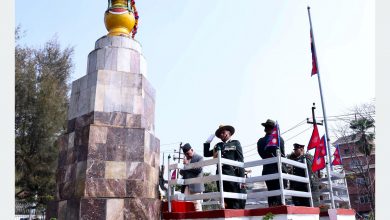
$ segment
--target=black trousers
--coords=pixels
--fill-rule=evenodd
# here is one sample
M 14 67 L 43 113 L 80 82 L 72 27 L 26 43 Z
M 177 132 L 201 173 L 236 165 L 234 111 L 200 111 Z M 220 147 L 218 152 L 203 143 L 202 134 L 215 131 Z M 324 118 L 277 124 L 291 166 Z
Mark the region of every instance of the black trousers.
M 264 165 L 262 173 L 262 175 L 266 175 L 271 174 L 278 173 L 278 167 L 276 163 L 274 164 L 272 164 Z M 265 181 L 268 191 L 277 190 L 281 189 L 280 188 L 280 186 L 279 179 L 273 179 L 275 180 L 271 180 Z M 270 196 L 272 197 L 268 197 L 268 203 L 269 207 L 282 205 L 281 196 Z M 283 180 L 283 187 L 286 188 L 287 186 L 287 180 Z M 282 171 L 283 173 L 287 173 L 286 169 L 283 167 L 282 166 Z
M 243 209 L 245 208 L 246 200 L 236 199 L 228 198 L 224 198 L 225 205 L 226 209 Z M 238 183 L 227 181 L 223 181 L 223 188 L 224 192 L 244 193 L 246 193 L 246 190 L 244 189 L 240 189 L 240 184 Z M 220 192 L 220 190 L 219 183 L 217 180 L 217 187 Z
M 292 199 L 294 205 L 297 206 L 305 206 L 310 207 L 310 199 L 308 198 L 301 197 L 297 197 L 293 196 Z M 307 184 L 293 181 L 291 181 L 290 184 L 290 188 L 293 190 L 297 191 L 308 192 Z
M 265 181 L 268 191 L 275 190 L 279 190 L 280 188 L 280 184 L 278 179 L 274 180 Z M 282 205 L 281 196 L 272 196 L 268 197 L 268 203 L 269 207 Z M 287 185 L 287 181 L 285 180 L 283 180 L 283 185 L 285 189 Z

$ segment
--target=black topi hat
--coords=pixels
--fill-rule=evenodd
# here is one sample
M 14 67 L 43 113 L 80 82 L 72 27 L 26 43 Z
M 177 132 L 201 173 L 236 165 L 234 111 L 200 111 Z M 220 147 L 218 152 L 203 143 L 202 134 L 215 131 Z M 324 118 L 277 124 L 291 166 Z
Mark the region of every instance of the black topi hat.
M 186 144 L 182 146 L 182 149 L 184 154 L 188 152 L 192 147 L 191 146 L 189 143 L 186 143 Z

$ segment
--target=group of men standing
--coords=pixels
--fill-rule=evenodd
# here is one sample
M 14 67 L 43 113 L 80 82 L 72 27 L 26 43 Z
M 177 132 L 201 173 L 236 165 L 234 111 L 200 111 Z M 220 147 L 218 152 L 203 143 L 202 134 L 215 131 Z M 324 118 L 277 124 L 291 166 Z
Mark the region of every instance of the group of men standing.
M 215 132 L 215 134 L 211 135 L 204 144 L 204 157 L 212 157 L 217 158 L 219 148 L 221 151 L 221 157 L 227 159 L 242 162 L 244 162 L 243 150 L 239 141 L 231 138 L 235 131 L 234 127 L 227 125 L 221 125 Z M 257 143 L 257 149 L 260 156 L 263 159 L 269 158 L 277 156 L 277 149 L 279 149 L 282 157 L 285 157 L 284 140 L 280 137 L 279 147 L 269 146 L 268 144 L 272 137 L 272 132 L 277 124 L 272 120 L 269 119 L 261 125 L 264 127 L 265 136 L 259 139 Z M 185 164 L 198 162 L 203 160 L 202 156 L 194 152 L 194 151 L 188 143 L 182 147 L 185 158 L 182 162 Z M 246 193 L 246 189 L 245 184 L 227 181 L 223 181 L 223 188 L 224 192 L 242 193 Z M 246 169 L 224 164 L 222 166 L 222 174 L 240 177 L 245 177 L 245 170 Z M 226 209 L 245 209 L 246 200 L 227 198 L 224 199 Z M 308 156 L 304 154 L 304 145 L 294 144 L 294 152 L 288 156 L 289 158 L 303 163 L 303 158 Z M 195 168 L 197 169 L 181 170 L 180 173 L 184 179 L 199 177 L 203 176 L 202 168 Z M 204 183 L 186 185 L 184 192 L 186 194 L 196 194 L 204 192 Z M 263 167 L 262 175 L 278 173 L 278 165 L 274 163 L 265 165 Z M 292 198 L 294 205 L 305 206 L 310 206 L 309 198 L 294 197 Z M 278 179 L 265 181 L 268 190 L 276 190 L 280 189 L 280 184 Z M 290 188 L 299 191 L 307 191 L 307 184 L 290 181 Z M 270 207 L 273 206 L 282 205 L 281 196 L 268 197 L 268 203 Z M 293 167 L 292 174 L 305 177 L 305 173 L 304 169 Z M 218 143 L 210 150 L 210 144 L 215 136 L 222 141 Z M 196 211 L 202 211 L 200 200 L 194 201 Z M 283 187 L 287 187 L 287 181 L 284 179 Z M 285 174 L 288 169 L 282 169 Z M 218 181 L 217 188 L 220 189 Z M 220 172 L 217 167 L 217 174 Z

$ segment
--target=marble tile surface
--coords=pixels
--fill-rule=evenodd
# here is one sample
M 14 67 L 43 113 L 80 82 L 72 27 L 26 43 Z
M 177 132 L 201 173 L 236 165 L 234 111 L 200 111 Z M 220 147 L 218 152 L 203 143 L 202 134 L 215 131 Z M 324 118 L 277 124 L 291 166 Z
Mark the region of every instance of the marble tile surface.
M 97 69 L 97 50 L 95 50 L 91 51 L 88 55 L 87 68 L 87 74 L 89 74 L 95 72 Z
M 103 84 L 98 84 L 97 86 L 96 84 L 95 98 L 95 102 L 93 106 L 94 106 L 94 111 L 104 111 L 105 95 L 105 87 L 107 87 Z
M 141 65 L 140 60 L 142 55 L 135 51 L 131 50 L 130 49 L 128 53 L 129 55 L 130 68 L 128 72 L 133 73 L 139 74 L 141 73 L 140 70 L 141 70 L 140 65 Z
M 139 74 L 124 72 L 120 72 L 104 70 L 95 72 L 89 77 L 84 80 L 82 84 L 87 86 L 87 88 L 71 94 L 68 115 L 68 121 L 73 119 L 95 111 L 114 112 L 123 112 L 133 114 L 142 114 L 147 120 L 147 125 L 148 129 L 154 129 L 155 99 L 155 91 L 146 78 Z
M 65 167 L 66 171 L 65 175 L 64 182 L 73 181 L 75 180 L 76 175 L 76 171 L 77 167 L 76 164 L 71 164 Z
M 146 59 L 142 56 L 140 58 L 140 66 L 139 68 L 140 74 L 145 75 L 143 76 L 147 77 L 147 63 Z
M 78 145 L 76 149 L 77 151 L 77 162 L 82 162 L 87 160 L 88 158 L 88 145 Z
M 85 186 L 86 180 L 84 179 L 76 179 L 75 184 L 75 191 L 74 198 L 79 198 L 84 196 L 85 194 Z
M 142 53 L 142 49 L 141 45 L 138 41 L 133 39 L 129 37 L 117 36 L 104 36 L 100 38 L 95 42 L 95 49 L 98 49 L 108 47 L 116 47 L 127 48 L 132 49 L 138 52 L 138 53 Z
M 79 93 L 80 91 L 80 79 L 78 79 L 74 81 L 73 80 L 72 85 L 71 94 L 75 93 Z
M 124 218 L 124 199 L 107 199 L 106 218 L 104 219 L 109 220 L 123 220 Z
M 97 80 L 96 84 L 101 85 L 109 85 L 111 78 L 111 74 L 115 72 L 116 71 L 106 70 L 99 70 L 96 72 L 97 76 Z
M 126 193 L 126 180 L 114 179 L 87 179 L 86 182 L 86 196 L 89 197 L 111 197 L 120 198 L 125 197 Z
M 100 199 L 93 198 L 89 199 L 81 199 L 80 204 L 80 220 L 105 220 L 106 218 L 106 214 L 107 200 L 105 199 Z
M 106 164 L 104 160 L 87 160 L 86 173 L 86 178 L 100 178 L 100 179 L 104 178 L 105 174 L 105 166 Z
M 76 166 L 76 174 L 75 178 L 78 179 L 85 179 L 86 177 L 87 161 L 80 161 L 82 162 L 78 162 Z
M 126 178 L 129 180 L 145 180 L 147 177 L 146 170 L 146 166 L 148 166 L 148 165 L 142 162 L 127 162 L 126 165 Z
M 104 67 L 106 66 L 105 61 L 106 63 L 106 49 L 105 48 L 97 50 L 96 51 L 97 62 L 96 69 L 92 71 L 99 70 L 107 69 Z
M 75 181 L 66 181 L 68 182 L 60 183 L 59 186 L 59 198 L 62 199 L 69 199 L 74 197 L 75 187 Z
M 117 71 L 117 66 L 118 52 L 118 48 L 107 48 L 105 49 L 104 60 L 104 64 L 103 69 L 112 70 Z
M 63 200 L 65 201 L 59 201 L 58 208 L 58 219 L 66 219 L 66 217 L 67 209 L 66 211 L 67 205 L 67 200 Z
M 62 167 L 61 167 L 57 169 L 56 176 L 56 182 L 59 183 L 63 183 L 65 180 L 66 172 L 66 168 Z
M 70 165 L 74 164 L 77 160 L 77 150 L 75 148 L 71 148 L 67 150 L 66 153 L 66 160 L 65 165 Z
M 93 116 L 94 116 L 93 112 L 90 112 L 79 117 L 75 118 L 75 123 L 73 131 L 68 129 L 68 132 L 74 132 L 76 128 L 78 131 L 77 133 L 76 131 L 76 138 L 75 143 L 76 145 L 87 144 L 88 142 L 88 138 L 85 143 L 85 141 L 83 138 L 89 136 L 83 136 L 89 133 L 84 133 L 87 131 L 80 131 L 81 130 L 85 130 L 89 131 L 89 129 L 88 125 L 92 124 L 93 122 Z M 80 142 L 83 140 L 84 140 L 84 142 Z
M 94 111 L 95 110 L 96 96 L 96 86 L 92 86 L 87 89 L 89 90 L 88 93 L 90 94 L 89 101 L 88 109 L 87 113 L 90 113 Z
M 72 132 L 68 134 L 68 150 L 73 148 L 74 147 L 75 137 L 75 132 Z
M 125 220 L 142 219 L 160 219 L 160 209 L 161 203 L 159 200 L 155 199 L 133 198 L 128 198 L 130 199 L 125 199 L 125 207 L 124 218 Z
M 79 219 L 80 204 L 78 200 L 79 199 L 71 199 L 67 201 L 66 212 L 66 220 L 75 220 Z
M 92 143 L 88 145 L 88 154 L 87 159 L 96 160 L 106 160 L 107 156 L 107 149 L 105 144 L 99 143 Z
M 87 89 L 88 81 L 88 79 L 89 75 L 86 75 L 78 79 L 80 84 L 79 92 L 80 90 L 80 92 Z
M 118 48 L 117 61 L 117 71 L 127 72 L 131 72 L 132 59 L 131 54 L 131 50 L 126 48 Z
M 101 143 L 105 144 L 107 139 L 108 127 L 104 126 L 90 126 L 89 140 L 89 144 L 97 144 Z
M 121 47 L 122 45 L 122 41 L 120 40 L 124 37 L 111 37 L 109 38 L 110 40 L 111 45 L 109 46 L 116 47 Z
M 155 90 L 146 78 L 147 68 L 146 60 L 142 53 L 142 48 L 139 42 L 131 38 L 114 36 L 104 36 L 96 41 L 94 50 L 88 54 L 87 74 L 73 82 L 68 113 L 67 129 L 68 133 L 58 139 L 59 154 L 57 171 L 56 175 L 57 201 L 51 213 L 55 213 L 59 219 L 72 220 L 87 219 L 101 220 L 121 219 L 160 219 L 160 202 L 158 198 L 158 185 L 160 141 L 154 136 Z
M 126 162 L 114 161 L 106 161 L 105 164 L 105 174 L 104 178 L 107 179 L 126 179 Z

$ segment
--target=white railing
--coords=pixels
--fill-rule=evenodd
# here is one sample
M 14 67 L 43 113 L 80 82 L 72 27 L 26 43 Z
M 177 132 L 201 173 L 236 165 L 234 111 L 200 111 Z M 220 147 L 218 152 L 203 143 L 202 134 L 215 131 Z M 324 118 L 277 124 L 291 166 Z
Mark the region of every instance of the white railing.
M 261 198 L 267 198 L 271 196 L 281 196 L 283 205 L 286 205 L 286 196 L 292 196 L 310 198 L 310 204 L 313 208 L 313 201 L 311 191 L 310 181 L 306 161 L 302 163 L 281 157 L 278 149 L 277 153 L 277 157 L 248 162 L 239 162 L 222 158 L 220 149 L 219 149 L 217 158 L 212 159 L 186 165 L 180 164 L 170 164 L 170 159 L 168 159 L 168 191 L 167 196 L 169 213 L 172 210 L 171 205 L 172 200 L 190 201 L 207 199 L 215 201 L 202 203 L 205 204 L 219 204 L 221 209 L 224 209 L 224 198 L 245 199 L 253 199 L 258 200 Z M 266 181 L 278 179 L 280 184 L 280 189 L 276 190 L 259 192 L 242 193 L 224 192 L 223 187 L 223 181 L 229 181 L 239 183 L 253 183 Z M 277 163 L 278 167 L 278 173 L 271 174 L 246 178 L 227 175 L 222 174 L 222 164 L 243 168 L 257 167 Z M 172 190 L 175 185 L 184 185 L 200 183 L 216 182 L 214 181 L 219 181 L 219 192 L 212 192 L 194 195 L 190 195 L 178 194 L 172 195 Z M 179 169 L 186 170 L 204 167 L 217 164 L 219 174 L 186 179 L 176 179 L 172 180 L 170 174 L 172 170 Z M 290 190 L 286 190 L 283 184 L 283 180 L 291 180 L 307 184 L 308 192 Z M 282 172 L 282 163 L 305 169 L 306 177 L 303 177 L 285 173 Z
M 24 215 L 15 215 L 15 216 L 14 220 L 27 220 L 31 219 L 32 220 L 44 220 L 45 218 L 45 216 L 43 215 L 35 215 L 31 216 L 31 215 L 26 214 Z
M 348 208 L 351 208 L 347 182 L 346 180 L 344 171 L 341 173 L 334 171 L 330 171 L 330 178 L 332 182 L 331 186 L 329 186 L 329 182 L 327 177 L 323 178 L 320 179 L 320 183 L 325 188 L 323 188 L 317 192 L 313 193 L 317 196 L 322 196 L 323 198 L 315 205 L 323 205 L 327 204 L 330 205 L 332 201 L 331 202 L 330 196 L 330 192 L 329 188 L 332 187 L 333 195 L 333 202 L 336 203 L 340 204 L 345 203 L 347 204 Z

